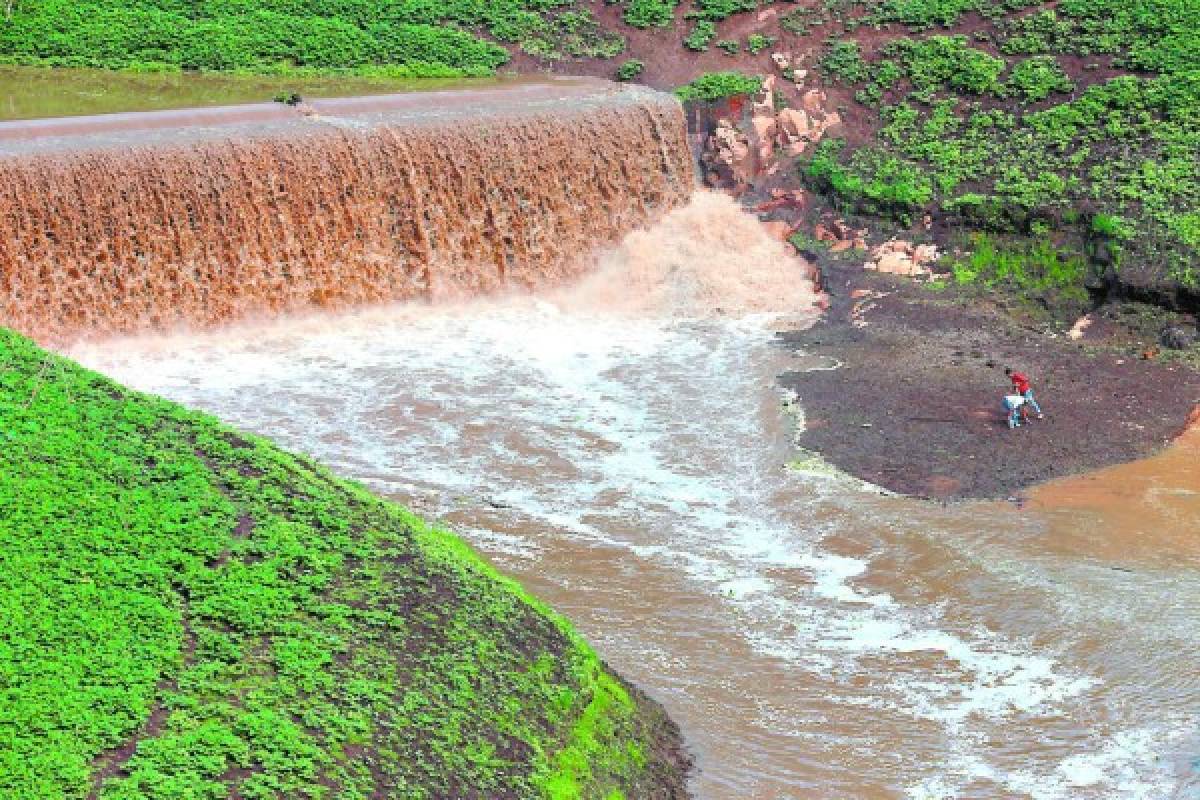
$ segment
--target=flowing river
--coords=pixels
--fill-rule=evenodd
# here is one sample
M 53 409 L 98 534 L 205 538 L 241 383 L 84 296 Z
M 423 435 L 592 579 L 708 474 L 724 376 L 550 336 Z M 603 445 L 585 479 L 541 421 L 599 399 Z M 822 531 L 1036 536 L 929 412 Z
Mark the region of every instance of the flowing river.
M 165 395 L 304 452 L 453 528 L 498 565 L 572 619 L 609 663 L 661 701 L 680 724 L 699 764 L 692 788 L 700 798 L 1146 798 L 1200 798 L 1200 624 L 1200 463 L 1194 438 L 1158 460 L 1048 487 L 1023 508 L 1008 504 L 938 505 L 892 496 L 794 454 L 790 443 L 804 403 L 776 389 L 780 372 L 832 367 L 776 345 L 772 330 L 811 322 L 811 316 L 783 318 L 751 300 L 775 294 L 780 276 L 748 276 L 741 295 L 719 282 L 734 262 L 761 263 L 748 243 L 724 232 L 737 226 L 733 204 L 702 196 L 703 214 L 681 215 L 615 254 L 585 289 L 455 305 L 404 305 L 351 314 L 282 319 L 199 334 L 115 340 L 76 347 L 72 355 L 134 387 Z

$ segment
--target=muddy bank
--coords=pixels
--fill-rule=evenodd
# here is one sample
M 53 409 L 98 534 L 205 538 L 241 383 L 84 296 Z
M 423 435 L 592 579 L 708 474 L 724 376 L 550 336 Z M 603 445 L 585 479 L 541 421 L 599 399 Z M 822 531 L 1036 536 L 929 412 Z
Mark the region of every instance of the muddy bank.
M 841 469 L 893 491 L 921 497 L 949 499 L 1006 497 L 1034 484 L 1151 455 L 1179 433 L 1190 410 L 1200 399 L 1200 375 L 1187 365 L 1163 362 L 1161 352 L 1144 359 L 1126 332 L 1102 324 L 1082 342 L 1047 333 L 994 303 L 954 295 L 954 289 L 936 292 L 907 280 L 864 272 L 859 264 L 822 265 L 831 301 L 829 313 L 809 331 L 781 335 L 781 344 L 831 359 L 839 368 L 785 374 L 781 384 L 798 393 L 807 423 L 797 442 Z M 1029 374 L 1046 418 L 1009 431 L 999 404 L 1009 385 L 1003 371 L 1006 364 Z

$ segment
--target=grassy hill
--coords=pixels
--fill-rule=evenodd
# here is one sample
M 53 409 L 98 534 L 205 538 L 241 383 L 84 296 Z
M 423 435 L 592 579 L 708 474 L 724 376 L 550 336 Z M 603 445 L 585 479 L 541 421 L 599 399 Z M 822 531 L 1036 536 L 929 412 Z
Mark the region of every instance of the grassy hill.
M 135 394 L 0 329 L 0 725 L 0 797 L 11 798 L 200 798 L 671 798 L 685 796 L 678 734 L 659 709 L 611 674 L 566 622 L 489 567 L 459 540 L 315 465 L 162 399 Z

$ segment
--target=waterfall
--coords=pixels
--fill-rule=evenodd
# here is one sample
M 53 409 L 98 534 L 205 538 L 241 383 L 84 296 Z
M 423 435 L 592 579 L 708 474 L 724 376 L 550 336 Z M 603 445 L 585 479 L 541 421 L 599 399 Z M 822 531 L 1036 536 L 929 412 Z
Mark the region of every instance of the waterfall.
M 249 317 L 554 285 L 587 269 L 593 253 L 688 200 L 695 182 L 682 109 L 673 97 L 643 89 L 589 81 L 470 92 L 319 101 L 296 110 L 263 106 L 0 124 L 0 322 L 45 342 L 153 329 L 209 327 Z

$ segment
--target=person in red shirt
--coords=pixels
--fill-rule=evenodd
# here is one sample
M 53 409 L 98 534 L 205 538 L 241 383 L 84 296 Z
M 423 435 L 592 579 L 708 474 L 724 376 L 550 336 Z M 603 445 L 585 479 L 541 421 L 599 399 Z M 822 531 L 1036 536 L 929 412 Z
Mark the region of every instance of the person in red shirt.
M 1034 396 L 1028 377 L 1023 373 L 1015 371 L 1010 368 L 1006 368 L 1005 373 L 1010 379 L 1017 394 L 1024 398 L 1027 404 L 1036 414 L 1038 419 L 1044 419 L 1044 415 Z

